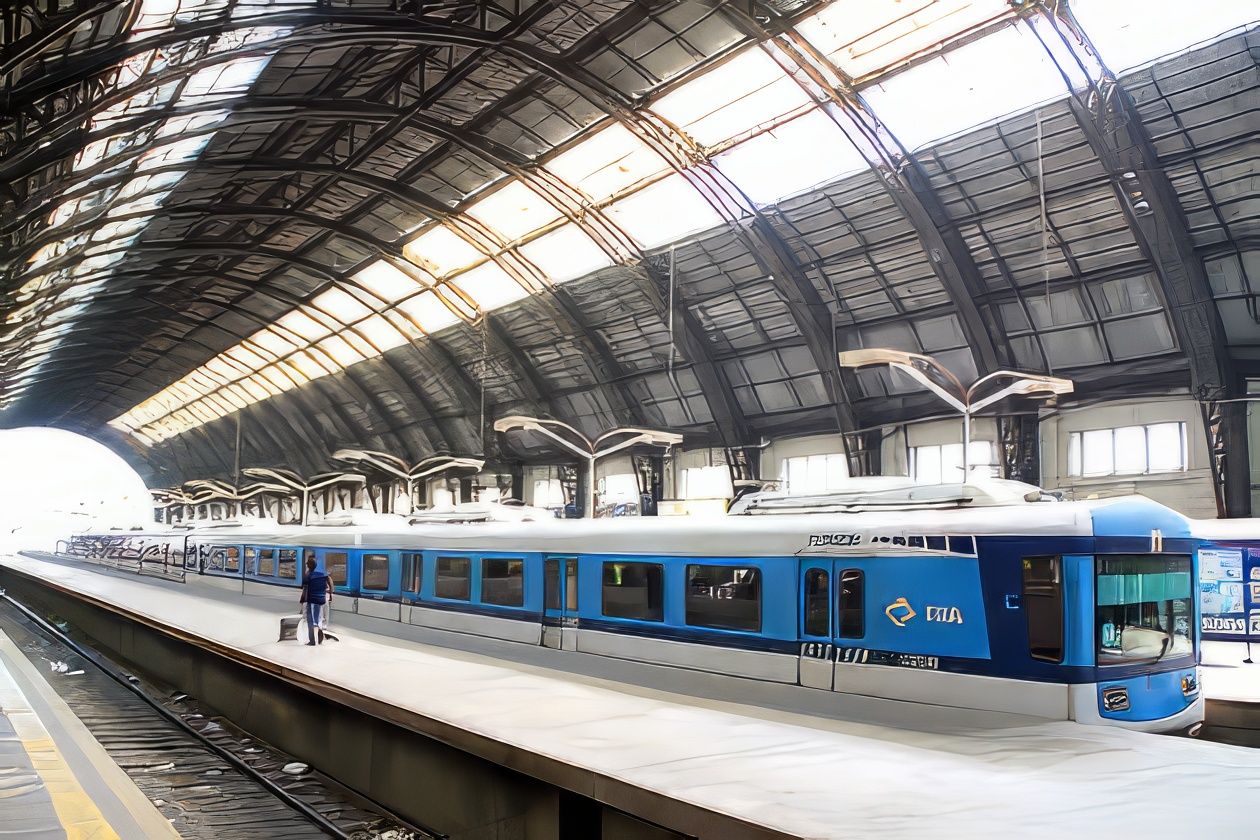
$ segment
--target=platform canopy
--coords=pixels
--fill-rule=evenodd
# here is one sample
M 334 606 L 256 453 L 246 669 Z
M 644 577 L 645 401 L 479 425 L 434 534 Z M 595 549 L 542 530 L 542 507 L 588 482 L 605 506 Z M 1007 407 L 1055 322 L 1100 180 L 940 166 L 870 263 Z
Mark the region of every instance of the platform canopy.
M 933 414 L 931 399 L 883 370 L 841 370 L 836 352 L 877 346 L 935 355 L 967 381 L 1004 367 L 1074 379 L 1077 399 L 1183 391 L 1216 400 L 1238 392 L 1247 373 L 1260 374 L 1260 201 L 1255 186 L 1260 115 L 1260 37 L 1252 4 L 1230 0 L 1019 2 L 1004 0 L 477 0 L 38 0 L 0 10 L 0 425 L 51 424 L 95 436 L 130 454 L 159 484 L 231 474 L 235 464 L 279 464 L 306 474 L 328 469 L 338 448 L 388 452 L 412 463 L 435 454 L 494 455 L 496 416 L 551 416 L 593 435 L 620 424 L 676 430 L 702 446 L 751 446 L 768 436 L 863 429 Z

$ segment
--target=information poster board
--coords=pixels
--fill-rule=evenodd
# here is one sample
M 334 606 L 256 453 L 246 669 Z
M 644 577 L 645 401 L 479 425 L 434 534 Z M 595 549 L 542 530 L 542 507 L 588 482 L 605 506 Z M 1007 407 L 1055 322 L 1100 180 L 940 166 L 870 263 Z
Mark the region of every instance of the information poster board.
M 1201 627 L 1203 639 L 1223 641 L 1260 641 L 1260 546 L 1253 548 L 1241 546 L 1217 546 L 1199 551 L 1200 572 Z

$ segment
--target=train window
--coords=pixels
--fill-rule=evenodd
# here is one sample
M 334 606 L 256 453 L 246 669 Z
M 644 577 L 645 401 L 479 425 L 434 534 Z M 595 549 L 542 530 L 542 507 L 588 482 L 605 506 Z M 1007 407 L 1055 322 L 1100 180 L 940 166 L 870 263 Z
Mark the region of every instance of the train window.
M 552 610 L 561 610 L 560 559 L 546 559 L 544 563 L 544 581 L 545 609 Z M 578 567 L 576 559 L 565 559 L 564 599 L 566 612 L 577 612 L 578 595 L 577 582 Z
M 296 549 L 279 549 L 279 559 L 278 576 L 290 580 L 296 580 L 297 576 L 297 553 Z
M 209 564 L 208 568 L 217 571 L 222 571 L 225 567 L 225 563 L 226 553 L 224 549 L 213 549 L 210 553 Z
M 814 568 L 807 571 L 805 576 L 804 629 L 805 635 L 826 637 L 830 636 L 829 612 L 830 608 L 829 575 L 826 570 Z
M 275 553 L 274 549 L 259 549 L 255 564 L 255 574 L 269 576 L 274 576 L 276 572 L 275 557 Z
M 227 548 L 226 555 L 225 570 L 231 572 L 240 572 L 240 549 L 234 546 Z
M 435 597 L 462 600 L 469 600 L 471 583 L 471 562 L 469 558 L 463 557 L 438 557 L 434 587 Z
M 423 562 L 422 564 L 423 555 L 418 553 L 404 553 L 402 557 L 403 589 L 408 592 L 419 593 L 421 586 Z
M 388 590 L 390 585 L 390 569 L 389 556 L 385 554 L 364 554 L 362 560 L 362 585 L 363 589 L 380 590 Z
M 838 638 L 861 638 L 865 635 L 864 628 L 864 574 L 861 570 L 846 569 L 841 571 L 838 592 L 838 613 L 839 627 Z
M 348 555 L 344 552 L 325 552 L 325 570 L 329 576 L 334 586 L 346 586 L 348 579 Z
M 761 596 L 760 573 L 756 568 L 713 565 L 689 565 L 687 569 L 686 608 L 686 621 L 688 625 L 758 632 L 761 626 Z
M 482 558 L 482 581 L 481 602 L 488 604 L 511 606 L 523 606 L 524 601 L 523 578 L 524 561 L 520 559 L 492 558 Z
M 544 564 L 544 609 L 560 611 L 560 561 L 556 559 L 545 559 Z
M 1113 555 L 1097 557 L 1096 602 L 1097 661 L 1100 666 L 1127 665 L 1193 655 L 1195 628 L 1193 622 L 1195 587 L 1189 555 L 1150 555 Z
M 1030 656 L 1035 659 L 1052 662 L 1063 661 L 1064 627 L 1063 591 L 1060 558 L 1053 556 L 1024 558 L 1022 562 L 1023 572 L 1022 601 L 1027 623 Z
M 572 612 L 576 612 L 578 608 L 578 563 L 576 559 L 569 559 L 565 561 L 566 565 L 566 611 Z
M 663 566 L 658 564 L 639 563 L 605 562 L 603 566 L 603 598 L 602 611 L 603 615 L 651 621 L 663 621 Z
M 247 572 L 252 572 L 257 555 L 257 549 L 252 546 L 244 546 L 244 559 Z

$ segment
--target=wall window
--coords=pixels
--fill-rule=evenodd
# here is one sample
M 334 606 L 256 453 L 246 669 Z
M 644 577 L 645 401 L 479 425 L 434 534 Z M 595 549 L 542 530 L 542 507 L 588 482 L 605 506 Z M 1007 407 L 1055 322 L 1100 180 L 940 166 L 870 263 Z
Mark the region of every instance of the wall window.
M 1023 559 L 1023 581 L 1022 600 L 1027 622 L 1029 642 L 1029 653 L 1032 658 L 1052 662 L 1061 662 L 1063 658 L 1063 630 L 1064 620 L 1061 560 L 1057 557 L 1032 557 Z
M 663 566 L 658 564 L 607 562 L 603 564 L 603 596 L 602 613 L 607 616 L 653 621 L 663 621 Z
M 406 592 L 416 593 L 420 592 L 422 579 L 423 555 L 419 553 L 412 553 L 408 552 L 402 554 L 402 587 Z
M 274 576 L 276 572 L 275 550 L 264 548 L 258 550 L 255 566 L 255 574 L 263 576 Z
M 434 589 L 436 597 L 460 600 L 470 600 L 471 571 L 471 562 L 469 558 L 463 557 L 437 557 Z
M 725 466 L 708 466 L 702 467 L 688 468 L 681 471 L 680 490 L 679 496 L 685 500 L 702 499 L 728 499 L 734 496 L 729 468 Z
M 861 570 L 847 569 L 840 572 L 840 584 L 838 594 L 839 638 L 861 638 L 865 635 L 864 630 L 864 575 Z
M 565 497 L 562 483 L 559 479 L 552 478 L 548 479 L 539 479 L 534 481 L 532 506 L 542 507 L 550 509 L 561 508 L 565 506 Z
M 278 576 L 285 579 L 292 580 L 297 580 L 297 549 L 279 549 L 279 565 Z
M 952 444 L 916 446 L 909 449 L 909 466 L 912 479 L 921 484 L 958 483 L 966 480 L 963 471 L 963 448 L 961 443 Z M 977 473 L 996 477 L 993 443 L 986 441 L 970 441 L 969 462 L 974 477 Z
M 325 571 L 329 576 L 334 586 L 345 586 L 348 581 L 348 555 L 344 552 L 325 552 Z
M 826 570 L 814 568 L 807 571 L 805 577 L 805 601 L 804 634 L 811 636 L 830 637 L 830 600 L 829 575 Z
M 847 459 L 843 453 L 832 453 L 786 458 L 780 461 L 780 479 L 785 490 L 790 494 L 805 494 L 820 493 L 843 488 L 848 475 Z
M 1087 477 L 1184 471 L 1187 467 L 1186 424 L 1182 421 L 1156 424 L 1094 430 L 1068 433 L 1068 476 Z
M 761 626 L 761 590 L 759 570 L 754 568 L 707 565 L 689 565 L 687 569 L 686 608 L 686 623 L 695 626 L 758 632 Z
M 362 560 L 362 588 L 381 591 L 390 589 L 390 563 L 388 554 L 364 554 Z
M 523 607 L 524 600 L 523 579 L 524 560 L 519 559 L 490 558 L 482 558 L 482 581 L 481 602 L 488 604 Z

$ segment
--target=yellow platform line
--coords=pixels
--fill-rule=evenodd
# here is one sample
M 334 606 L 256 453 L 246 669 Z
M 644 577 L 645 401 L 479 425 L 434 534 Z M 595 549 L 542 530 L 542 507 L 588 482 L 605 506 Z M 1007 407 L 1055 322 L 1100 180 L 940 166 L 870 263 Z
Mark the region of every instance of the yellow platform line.
M 9 720 L 16 734 L 49 795 L 55 812 L 69 840 L 120 840 L 119 836 L 102 814 L 91 797 L 84 791 L 36 713 L 2 661 L 0 661 L 0 709 Z

